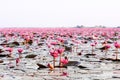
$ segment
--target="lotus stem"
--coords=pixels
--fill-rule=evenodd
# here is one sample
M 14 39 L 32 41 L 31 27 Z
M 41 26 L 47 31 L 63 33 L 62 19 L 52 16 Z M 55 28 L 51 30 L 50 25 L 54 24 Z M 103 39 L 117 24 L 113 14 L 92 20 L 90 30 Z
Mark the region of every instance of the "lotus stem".
M 92 55 L 94 51 L 94 50 L 92 45 Z
M 62 67 L 61 58 L 62 58 L 62 54 L 60 54 L 59 66 Z
M 55 69 L 55 58 L 53 56 L 53 65 Z
M 107 49 L 105 49 L 105 58 L 107 55 Z
M 118 49 L 116 49 L 116 60 L 118 60 Z

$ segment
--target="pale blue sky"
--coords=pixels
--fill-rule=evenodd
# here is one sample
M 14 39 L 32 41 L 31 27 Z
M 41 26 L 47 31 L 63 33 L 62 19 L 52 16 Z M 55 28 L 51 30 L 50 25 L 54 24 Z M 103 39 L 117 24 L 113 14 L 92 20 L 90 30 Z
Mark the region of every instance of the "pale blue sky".
M 72 27 L 78 25 L 93 26 L 97 25 L 114 26 L 120 26 L 120 0 L 0 0 L 0 27 L 61 27 L 65 26 L 67 27 L 71 26 Z

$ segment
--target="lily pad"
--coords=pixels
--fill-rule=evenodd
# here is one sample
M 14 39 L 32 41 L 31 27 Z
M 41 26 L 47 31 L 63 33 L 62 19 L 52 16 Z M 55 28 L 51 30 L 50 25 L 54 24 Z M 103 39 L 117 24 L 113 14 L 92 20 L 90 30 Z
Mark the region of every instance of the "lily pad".
M 32 54 L 28 54 L 30 55 L 26 55 L 25 58 L 34 58 L 38 55 Z

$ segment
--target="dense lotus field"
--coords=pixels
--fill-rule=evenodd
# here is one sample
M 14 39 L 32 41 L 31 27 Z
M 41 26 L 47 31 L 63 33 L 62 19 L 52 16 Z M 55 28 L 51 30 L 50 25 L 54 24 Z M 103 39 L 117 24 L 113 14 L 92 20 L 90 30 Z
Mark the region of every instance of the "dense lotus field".
M 120 28 L 0 28 L 0 80 L 120 80 Z

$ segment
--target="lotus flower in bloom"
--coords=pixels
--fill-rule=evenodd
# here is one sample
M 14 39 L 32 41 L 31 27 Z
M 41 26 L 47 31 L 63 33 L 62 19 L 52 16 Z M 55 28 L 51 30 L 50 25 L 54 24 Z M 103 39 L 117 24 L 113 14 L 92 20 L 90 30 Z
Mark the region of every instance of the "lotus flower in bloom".
M 95 43 L 91 43 L 92 49 L 92 55 L 94 51 L 93 47 L 96 45 Z
M 62 43 L 64 42 L 64 39 L 63 39 L 59 37 L 58 36 L 57 40 Z
M 95 43 L 91 43 L 92 48 L 94 45 L 95 47 Z
M 30 36 L 26 36 L 25 39 L 27 41 L 31 40 L 30 39 Z
M 118 49 L 120 48 L 120 44 L 117 42 L 115 42 L 114 45 L 116 49 L 116 60 L 118 60 Z
M 59 54 L 62 54 L 63 53 L 65 49 L 63 48 L 59 48 L 58 51 Z
M 109 44 L 105 44 L 104 48 L 105 46 L 105 52 L 106 50 L 105 55 L 106 57 L 108 49 L 111 47 Z
M 62 65 L 61 62 L 62 55 L 65 49 L 64 48 L 60 48 L 59 47 L 58 52 L 60 55 L 59 65 L 61 66 Z
M 19 53 L 22 53 L 23 51 L 22 47 L 21 49 L 20 47 L 18 50 Z
M 68 63 L 68 58 L 66 57 L 62 59 L 61 60 L 62 65 L 64 65 Z
M 54 58 L 58 57 L 58 51 L 56 50 L 54 51 L 50 51 L 50 55 L 54 57 Z
M 115 42 L 114 45 L 116 48 L 120 48 L 120 44 L 117 42 Z
M 22 58 L 22 54 L 21 54 L 23 51 L 23 49 L 21 48 L 18 49 L 19 54 L 19 58 Z
M 100 35 L 105 36 L 108 34 L 104 32 Z
M 105 46 L 105 50 L 106 48 L 108 50 L 111 46 L 108 44 L 106 44 Z
M 12 52 L 13 50 L 13 48 L 7 48 L 7 51 Z
M 53 58 L 53 65 L 55 68 L 55 60 L 58 56 L 58 51 L 56 50 L 52 51 L 50 51 L 50 54 Z

